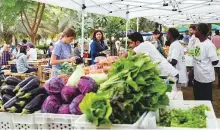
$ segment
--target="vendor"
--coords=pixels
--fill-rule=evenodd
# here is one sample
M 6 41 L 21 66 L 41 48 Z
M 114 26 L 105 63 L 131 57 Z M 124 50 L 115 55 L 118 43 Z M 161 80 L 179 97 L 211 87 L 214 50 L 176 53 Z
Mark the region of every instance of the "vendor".
M 70 43 L 75 39 L 76 35 L 75 31 L 73 29 L 69 28 L 65 30 L 62 34 L 62 35 L 61 39 L 56 42 L 52 52 L 50 63 L 52 66 L 53 64 L 52 71 L 52 77 L 53 77 L 57 76 L 58 72 L 59 69 L 61 68 L 60 63 L 67 62 L 75 62 L 75 58 L 73 57 L 71 57 L 71 47 Z
M 208 100 L 212 101 L 212 83 L 215 79 L 215 76 L 214 65 L 217 65 L 219 61 L 216 52 L 216 48 L 214 44 L 207 38 L 207 36 L 209 32 L 209 28 L 207 24 L 201 23 L 200 23 L 197 28 L 195 35 L 199 40 L 200 42 L 201 43 L 197 44 L 197 48 L 199 48 L 199 54 L 201 55 L 194 56 L 193 60 L 194 68 L 194 85 L 193 89 L 194 95 L 195 100 Z
M 144 42 L 142 35 L 138 32 L 136 32 L 132 34 L 128 36 L 128 37 L 130 41 L 129 47 L 133 49 L 133 54 L 141 53 L 145 53 L 149 55 L 153 62 L 159 62 L 158 66 L 157 66 L 160 71 L 162 76 L 169 76 L 178 77 L 178 71 L 168 62 L 156 48 L 152 43 L 148 41 Z M 121 56 L 126 57 L 127 57 L 127 53 L 126 53 Z
M 27 51 L 26 46 L 21 46 L 20 48 L 20 52 L 16 57 L 16 64 L 17 72 L 20 73 L 26 73 L 37 72 L 37 69 L 29 66 L 27 62 Z
M 91 50 L 90 48 L 90 53 L 92 60 L 92 64 L 95 64 L 95 58 L 99 56 L 105 56 L 107 55 L 101 52 L 108 49 L 108 48 L 106 44 L 104 43 L 104 39 L 103 32 L 100 30 L 96 30 L 93 35 L 93 40 L 90 46 Z
M 170 28 L 167 33 L 167 40 L 171 42 L 171 44 L 169 48 L 169 51 L 167 59 L 171 65 L 172 64 L 179 72 L 179 79 L 178 83 L 181 84 L 187 84 L 188 80 L 187 76 L 187 72 L 185 63 L 184 58 L 185 60 L 184 55 L 184 49 L 182 45 L 180 43 L 178 39 L 180 36 L 180 35 L 177 29 L 173 28 Z M 179 85 L 178 85 L 179 87 L 181 86 Z

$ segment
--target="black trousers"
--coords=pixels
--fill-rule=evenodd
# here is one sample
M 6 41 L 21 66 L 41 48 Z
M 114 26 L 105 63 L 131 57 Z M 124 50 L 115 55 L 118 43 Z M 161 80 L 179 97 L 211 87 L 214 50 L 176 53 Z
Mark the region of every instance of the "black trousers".
M 212 101 L 212 82 L 208 83 L 202 83 L 195 80 L 194 81 L 193 91 L 195 100 L 208 100 Z

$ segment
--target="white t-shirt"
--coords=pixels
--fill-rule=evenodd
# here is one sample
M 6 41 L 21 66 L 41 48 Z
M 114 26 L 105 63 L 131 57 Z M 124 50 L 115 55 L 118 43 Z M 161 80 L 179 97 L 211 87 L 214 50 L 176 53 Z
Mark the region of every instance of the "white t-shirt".
M 184 49 L 183 47 L 177 39 L 176 41 L 172 42 L 174 43 L 171 43 L 169 50 L 169 51 L 167 59 L 170 63 L 172 60 L 173 59 L 177 60 L 177 63 L 175 67 L 179 72 L 179 83 L 187 83 L 188 81 L 186 66 L 185 64 Z
M 27 55 L 29 55 L 29 59 L 27 60 L 37 60 L 37 50 L 33 48 L 29 48 L 31 49 L 28 51 L 27 50 Z
M 179 72 L 165 59 L 152 43 L 148 41 L 142 43 L 141 44 L 133 49 L 136 53 L 144 53 L 149 54 L 149 55 L 154 63 L 156 62 L 160 62 L 158 66 L 156 67 L 161 71 L 161 75 L 166 76 L 170 75 L 172 76 L 176 76 Z
M 207 38 L 204 42 L 200 42 L 197 46 L 201 47 L 200 48 L 200 56 L 196 57 L 193 58 L 194 72 L 194 79 L 199 82 L 204 83 L 209 83 L 214 81 L 215 79 L 215 73 L 214 68 L 212 64 L 212 61 L 217 61 L 218 59 L 216 51 L 216 48 L 214 44 L 208 39 Z
M 196 35 L 191 35 L 193 36 L 189 39 L 188 48 L 189 49 L 190 49 L 199 44 L 200 43 L 199 39 L 194 36 Z

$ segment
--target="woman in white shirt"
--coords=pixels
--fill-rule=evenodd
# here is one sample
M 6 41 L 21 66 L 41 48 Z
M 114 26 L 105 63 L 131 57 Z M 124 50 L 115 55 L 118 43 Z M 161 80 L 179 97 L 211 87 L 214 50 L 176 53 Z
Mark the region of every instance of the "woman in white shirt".
M 177 29 L 173 28 L 170 28 L 167 33 L 167 40 L 171 42 L 167 59 L 179 72 L 179 79 L 178 83 L 181 84 L 185 84 L 189 81 L 188 80 L 187 74 L 186 67 L 184 59 L 184 49 L 183 47 L 178 40 L 178 39 L 180 35 Z M 178 86 L 180 86 L 179 84 Z
M 195 48 L 195 56 L 193 57 L 194 73 L 194 89 L 193 87 L 194 96 L 195 100 L 208 100 L 212 101 L 212 83 L 215 79 L 215 76 L 214 65 L 217 65 L 219 61 L 216 52 L 216 48 L 214 44 L 207 38 L 209 31 L 208 25 L 203 23 L 200 23 L 197 28 L 195 35 L 199 40 L 200 42 Z
M 33 44 L 29 42 L 28 44 L 27 42 L 27 51 L 28 49 L 27 54 L 28 60 L 37 60 L 37 50 L 35 49 Z

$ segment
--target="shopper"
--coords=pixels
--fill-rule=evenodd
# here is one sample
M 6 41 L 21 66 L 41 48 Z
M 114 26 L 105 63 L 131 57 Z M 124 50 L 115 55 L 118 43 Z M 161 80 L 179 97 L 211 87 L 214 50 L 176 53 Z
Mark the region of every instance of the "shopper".
M 1 65 L 8 65 L 8 61 L 9 61 L 11 57 L 11 53 L 9 52 L 10 48 L 10 46 L 6 44 L 5 44 L 2 49 L 3 51 L 1 55 L 2 56 L 1 59 Z
M 216 48 L 214 44 L 207 38 L 209 31 L 208 25 L 203 23 L 200 23 L 197 28 L 195 35 L 199 40 L 200 42 L 197 46 L 198 49 L 199 47 L 198 55 L 193 57 L 194 69 L 194 85 L 193 89 L 194 95 L 195 100 L 208 100 L 212 101 L 212 83 L 215 79 L 215 76 L 214 65 L 217 65 L 219 61 L 216 52 Z
M 56 42 L 54 48 L 52 52 L 52 54 L 50 62 L 51 65 L 55 65 L 52 68 L 52 77 L 53 77 L 57 76 L 58 72 L 59 69 L 61 68 L 60 63 L 67 62 L 75 62 L 75 58 L 71 56 L 71 47 L 70 43 L 75 39 L 76 35 L 75 31 L 73 29 L 69 28 L 65 30 L 62 34 L 62 35 L 61 39 Z
M 102 52 L 108 49 L 108 48 L 104 42 L 104 38 L 103 33 L 101 30 L 96 30 L 93 34 L 93 40 L 90 46 L 91 50 L 90 48 L 90 53 L 92 60 L 92 64 L 95 64 L 95 58 L 99 56 L 105 56 L 107 55 Z
M 33 68 L 28 65 L 27 60 L 27 54 L 26 56 L 27 52 L 27 47 L 25 46 L 21 46 L 20 51 L 20 52 L 16 57 L 16 64 L 17 72 L 20 73 L 26 73 L 35 72 L 38 70 L 35 68 Z
M 213 44 L 215 45 L 217 49 L 220 48 L 220 39 L 219 30 L 216 30 L 215 33 L 216 34 L 212 39 Z

